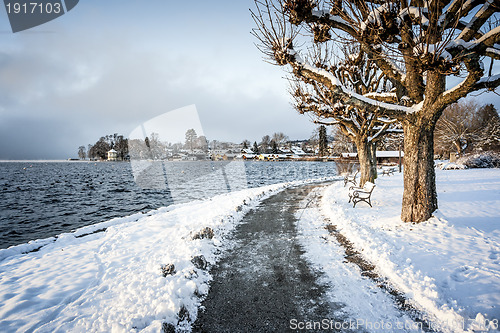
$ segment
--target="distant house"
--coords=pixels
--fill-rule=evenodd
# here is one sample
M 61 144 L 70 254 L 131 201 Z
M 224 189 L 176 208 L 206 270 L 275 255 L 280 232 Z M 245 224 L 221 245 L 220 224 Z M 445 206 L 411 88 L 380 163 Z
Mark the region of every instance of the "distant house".
M 281 159 L 284 160 L 286 157 L 286 155 L 280 154 L 260 154 L 257 158 L 259 159 L 257 160 L 268 161 L 277 161 Z
M 256 154 L 252 153 L 242 153 L 235 156 L 236 161 L 237 160 L 251 160 L 256 158 L 257 156 Z
M 118 152 L 116 150 L 112 149 L 111 150 L 107 152 L 107 156 L 108 156 L 107 160 L 110 161 L 117 161 L 118 157 Z
M 399 160 L 399 151 L 378 151 L 376 152 L 377 164 L 398 164 Z M 403 163 L 404 152 L 402 150 L 401 153 L 401 163 Z
M 300 156 L 304 156 L 307 155 L 302 149 L 301 147 L 293 146 L 291 149 L 294 155 Z
M 357 160 L 357 153 L 341 153 L 341 158 L 344 159 L 353 160 Z
M 241 154 L 248 155 L 254 155 L 254 153 L 252 149 L 246 148 L 248 149 L 241 149 Z

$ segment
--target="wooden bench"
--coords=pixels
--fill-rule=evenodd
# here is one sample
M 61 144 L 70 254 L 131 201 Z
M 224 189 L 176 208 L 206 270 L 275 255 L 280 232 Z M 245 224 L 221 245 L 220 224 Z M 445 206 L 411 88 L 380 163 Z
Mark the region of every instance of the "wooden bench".
M 370 182 L 366 182 L 364 186 L 364 187 L 351 186 L 349 189 L 349 203 L 352 202 L 353 204 L 353 208 L 355 207 L 358 202 L 363 201 L 367 203 L 372 207 L 371 202 L 371 195 L 376 185 L 375 184 Z
M 396 168 L 385 168 L 387 169 L 382 169 L 382 170 L 381 174 L 384 175 L 389 175 L 387 176 L 393 175 L 396 170 Z
M 358 169 L 354 175 L 346 175 L 344 178 L 344 188 L 347 184 L 348 183 L 354 183 L 352 184 L 357 185 L 356 181 L 356 177 L 359 172 L 359 170 Z

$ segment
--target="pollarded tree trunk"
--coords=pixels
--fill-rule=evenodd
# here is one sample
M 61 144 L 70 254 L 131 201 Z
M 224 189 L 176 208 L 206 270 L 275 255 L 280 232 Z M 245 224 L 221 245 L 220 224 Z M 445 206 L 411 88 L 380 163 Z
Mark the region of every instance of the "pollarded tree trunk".
M 434 154 L 433 137 L 434 126 L 428 123 L 424 123 L 419 125 L 411 124 L 406 120 L 403 125 L 404 131 L 404 187 L 401 219 L 406 222 L 421 222 L 429 219 L 434 211 L 438 208 L 433 154 Z
M 360 164 L 360 182 L 359 186 L 363 186 L 367 182 L 375 182 L 375 174 L 373 173 L 372 160 L 372 154 L 371 150 L 370 145 L 367 141 L 362 139 L 358 139 L 355 143 L 357 148 L 358 159 Z

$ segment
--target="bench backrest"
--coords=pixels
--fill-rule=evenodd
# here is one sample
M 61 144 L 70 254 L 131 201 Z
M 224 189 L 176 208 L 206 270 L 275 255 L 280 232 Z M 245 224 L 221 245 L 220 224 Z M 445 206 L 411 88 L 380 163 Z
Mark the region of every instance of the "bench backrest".
M 368 192 L 372 192 L 372 191 L 375 187 L 376 185 L 374 183 L 370 182 L 366 182 L 364 186 L 364 190 Z

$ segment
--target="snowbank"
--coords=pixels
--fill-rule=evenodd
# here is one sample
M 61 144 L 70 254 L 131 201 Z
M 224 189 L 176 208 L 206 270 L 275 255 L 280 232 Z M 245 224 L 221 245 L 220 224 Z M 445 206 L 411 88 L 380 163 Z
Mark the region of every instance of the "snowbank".
M 87 227 L 52 238 L 32 242 L 0 251 L 0 332 L 128 332 L 132 331 L 159 332 L 165 323 L 190 329 L 189 322 L 196 319 L 197 309 L 203 297 L 208 291 L 211 277 L 206 269 L 195 264 L 192 260 L 195 256 L 203 256 L 209 265 L 214 264 L 225 247 L 225 238 L 244 214 L 257 205 L 259 201 L 297 182 L 254 188 L 217 196 L 210 199 L 166 207 L 144 214 L 138 214 Z M 214 230 L 213 238 L 193 237 L 196 233 L 208 227 Z M 175 265 L 175 273 L 168 276 L 162 266 L 171 264 Z
M 475 168 L 500 168 L 500 153 L 492 152 L 484 152 L 482 153 L 469 154 L 459 158 L 456 162 L 442 161 L 436 163 L 436 167 L 442 170 L 447 170 Z
M 449 332 L 460 332 L 474 329 L 497 328 L 500 317 L 500 209 L 500 169 L 474 169 L 466 170 L 437 171 L 437 185 L 440 209 L 429 221 L 419 224 L 403 223 L 400 219 L 402 188 L 402 173 L 389 177 L 380 177 L 372 196 L 373 209 L 362 202 L 354 208 L 347 202 L 347 188 L 338 183 L 328 187 L 324 192 L 321 205 L 322 211 L 354 245 L 364 257 L 377 266 L 377 273 L 388 279 L 391 284 L 406 295 L 416 307 L 426 314 L 425 320 L 440 331 Z M 322 246 L 323 252 L 329 247 Z M 332 246 L 331 252 L 338 251 Z

